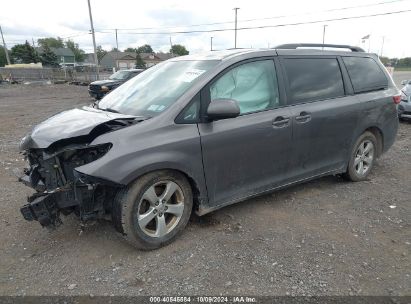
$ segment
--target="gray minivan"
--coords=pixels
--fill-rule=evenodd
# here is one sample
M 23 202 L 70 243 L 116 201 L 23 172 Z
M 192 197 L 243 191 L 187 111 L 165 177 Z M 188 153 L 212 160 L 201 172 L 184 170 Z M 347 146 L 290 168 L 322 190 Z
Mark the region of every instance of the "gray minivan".
M 116 229 L 136 247 L 147 250 L 157 248 L 171 242 L 185 227 L 193 210 L 200 216 L 219 208 L 277 189 L 323 176 L 340 174 L 352 181 L 360 181 L 367 178 L 377 157 L 389 149 L 395 140 L 398 124 L 396 104 L 400 103 L 401 97 L 391 78 L 375 54 L 367 54 L 357 47 L 329 45 L 293 44 L 265 50 L 237 49 L 173 58 L 146 70 L 105 97 L 96 105 L 62 112 L 37 125 L 21 142 L 20 147 L 30 163 L 19 180 L 37 190 L 20 210 L 26 220 L 38 220 L 42 226 L 55 227 L 61 224 L 61 215 L 76 214 L 82 221 L 101 218 L 111 218 Z M 324 46 L 343 49 L 337 51 L 310 49 Z

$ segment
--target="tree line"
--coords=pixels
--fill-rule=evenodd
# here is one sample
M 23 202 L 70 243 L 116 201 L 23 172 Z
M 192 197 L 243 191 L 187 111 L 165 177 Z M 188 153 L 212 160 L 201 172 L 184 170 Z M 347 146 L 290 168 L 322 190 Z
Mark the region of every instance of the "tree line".
M 86 55 L 85 51 L 80 48 L 78 44 L 71 40 L 63 41 L 63 39 L 59 37 L 55 38 L 49 37 L 47 38 L 42 38 L 37 40 L 37 44 L 41 48 L 41 52 L 38 52 L 36 48 L 27 41 L 23 44 L 19 44 L 15 45 L 8 51 L 11 63 L 36 63 L 41 62 L 45 66 L 49 66 L 54 67 L 59 66 L 59 60 L 51 48 L 68 48 L 74 53 L 75 61 L 79 63 L 84 62 Z M 152 48 L 148 43 L 144 45 L 136 48 L 128 47 L 125 52 L 136 52 L 136 67 L 145 67 L 144 61 L 140 55 L 142 53 L 152 53 L 154 52 Z M 189 51 L 183 45 L 175 44 L 170 49 L 170 53 L 180 56 L 189 54 Z M 102 58 L 109 52 L 101 46 L 97 46 L 97 56 L 99 64 Z M 1 45 L 0 48 L 0 67 L 7 65 L 5 50 Z M 118 51 L 115 47 L 110 51 Z
M 396 68 L 411 68 L 411 57 L 400 58 L 396 58 L 380 57 L 381 62 L 386 66 L 390 66 Z

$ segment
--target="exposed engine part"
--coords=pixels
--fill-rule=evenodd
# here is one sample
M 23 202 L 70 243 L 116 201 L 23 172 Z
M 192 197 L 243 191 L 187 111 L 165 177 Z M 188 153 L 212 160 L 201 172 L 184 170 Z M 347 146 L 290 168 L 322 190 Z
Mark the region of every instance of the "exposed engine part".
M 74 212 L 83 221 L 103 217 L 111 207 L 107 202 L 107 199 L 113 196 L 118 185 L 103 180 L 77 173 L 75 168 L 96 160 L 104 155 L 111 148 L 111 144 L 106 144 L 95 146 L 88 146 L 86 143 L 81 145 L 69 145 L 64 148 L 52 151 L 49 149 L 31 149 L 25 153 L 30 166 L 24 170 L 24 174 L 18 179 L 24 184 L 31 187 L 37 191 L 34 195 L 28 197 L 28 203 L 21 208 L 21 212 L 26 220 L 30 221 L 35 220 L 39 221 L 42 226 L 51 227 L 58 227 L 61 223 L 60 214 L 67 215 Z

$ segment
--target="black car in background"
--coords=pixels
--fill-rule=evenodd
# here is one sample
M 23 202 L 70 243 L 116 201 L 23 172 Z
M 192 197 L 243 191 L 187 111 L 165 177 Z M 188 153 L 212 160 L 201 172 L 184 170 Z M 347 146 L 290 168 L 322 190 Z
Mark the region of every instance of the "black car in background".
M 89 86 L 89 95 L 94 98 L 98 100 L 102 98 L 106 94 L 113 90 L 128 80 L 132 78 L 137 75 L 143 71 L 143 69 L 130 69 L 128 70 L 122 70 L 118 71 L 111 75 L 108 79 L 96 81 L 92 82 Z

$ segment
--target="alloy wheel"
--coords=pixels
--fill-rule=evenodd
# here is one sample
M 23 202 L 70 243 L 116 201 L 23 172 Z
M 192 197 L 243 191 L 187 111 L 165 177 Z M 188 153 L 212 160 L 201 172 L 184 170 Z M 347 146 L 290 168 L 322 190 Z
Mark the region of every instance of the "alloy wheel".
M 170 181 L 160 181 L 150 186 L 144 193 L 138 205 L 136 219 L 140 228 L 147 236 L 151 237 L 160 238 L 171 232 L 178 224 L 184 212 L 184 197 L 182 189 L 174 182 Z
M 363 140 L 360 144 L 357 149 L 354 161 L 354 165 L 356 173 L 361 176 L 367 174 L 371 167 L 374 160 L 374 145 L 372 141 L 368 140 Z

